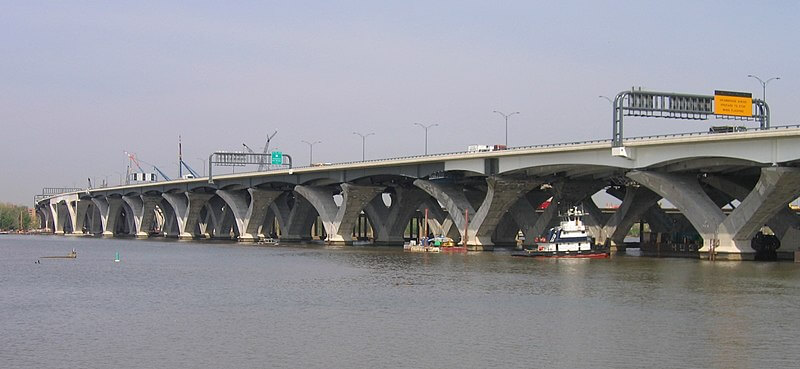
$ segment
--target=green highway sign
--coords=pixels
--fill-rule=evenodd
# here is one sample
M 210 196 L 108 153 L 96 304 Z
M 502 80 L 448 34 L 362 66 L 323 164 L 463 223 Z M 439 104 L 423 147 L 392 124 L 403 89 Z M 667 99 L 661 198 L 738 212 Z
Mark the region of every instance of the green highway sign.
M 271 164 L 276 165 L 282 165 L 283 163 L 283 153 L 280 151 L 275 151 L 271 152 Z

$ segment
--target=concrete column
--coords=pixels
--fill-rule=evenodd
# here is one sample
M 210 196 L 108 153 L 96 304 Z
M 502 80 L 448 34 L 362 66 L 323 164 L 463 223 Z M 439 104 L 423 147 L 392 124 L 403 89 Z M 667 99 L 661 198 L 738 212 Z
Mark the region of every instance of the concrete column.
M 239 234 L 238 241 L 243 242 L 252 242 L 257 240 L 261 236 L 258 232 L 266 216 L 269 206 L 276 198 L 282 194 L 282 191 L 269 190 L 265 190 L 254 188 L 249 188 L 246 190 L 230 191 L 226 190 L 218 190 L 217 193 L 225 202 L 232 212 Z
M 296 242 L 307 241 L 311 239 L 311 227 L 317 217 L 316 211 L 310 202 L 303 197 L 294 193 L 292 199 L 288 194 L 278 197 L 269 207 L 278 219 L 281 231 L 280 238 L 280 242 Z
M 175 212 L 178 228 L 178 238 L 184 240 L 190 240 L 194 238 L 195 234 L 195 229 L 198 223 L 200 212 L 207 202 L 214 194 L 210 194 L 186 192 L 177 194 L 167 193 L 162 194 L 172 207 Z
M 783 209 L 787 208 L 789 203 L 800 196 L 800 169 L 784 167 L 769 167 L 761 169 L 761 176 L 755 186 L 735 210 L 723 221 L 718 230 L 721 246 L 726 242 L 731 242 L 733 247 L 741 252 L 754 252 L 750 246 L 751 240 L 760 229 L 765 224 Z
M 326 242 L 340 244 L 352 244 L 352 233 L 359 214 L 370 201 L 383 191 L 385 187 L 377 186 L 365 186 L 341 183 L 342 204 L 337 206 L 329 189 L 321 187 L 303 186 L 295 186 L 295 192 L 306 199 L 317 211 L 325 229 L 327 236 Z
M 56 199 L 51 199 L 49 203 L 51 218 L 53 226 L 53 232 L 59 235 L 63 235 L 64 233 L 62 220 L 65 215 L 59 215 L 59 201 Z
M 85 200 L 77 199 L 74 205 L 75 211 L 75 218 L 73 232 L 77 234 L 84 235 L 91 232 L 84 232 L 83 229 L 85 226 L 85 222 L 88 210 L 91 204 L 90 200 Z
M 102 237 L 113 237 L 117 219 L 123 202 L 121 198 L 103 196 L 103 197 L 92 198 L 92 201 L 99 211 L 100 219 L 102 226 Z
M 626 174 L 629 178 L 657 193 L 674 205 L 685 215 L 705 241 L 702 249 L 707 249 L 710 240 L 715 239 L 717 228 L 726 217 L 721 210 L 702 189 L 695 176 L 653 172 L 633 171 Z
M 39 222 L 39 228 L 42 229 L 47 229 L 47 216 L 45 211 L 42 206 L 37 206 L 36 209 L 37 214 Z
M 780 208 L 775 215 L 766 222 L 770 228 L 781 241 L 780 253 L 792 253 L 800 249 L 800 219 L 787 205 Z M 753 185 L 747 187 L 734 179 L 718 176 L 709 176 L 701 180 L 741 202 L 749 195 Z
M 155 213 L 155 207 L 158 205 L 162 198 L 160 196 L 148 195 L 134 195 L 130 196 L 123 196 L 123 200 L 127 203 L 131 211 L 130 217 L 133 219 L 133 228 L 130 230 L 135 234 L 136 238 L 148 238 L 150 228 L 153 224 Z
M 653 206 L 662 198 L 662 197 L 645 187 L 629 186 L 627 188 L 622 202 L 613 215 L 606 221 L 598 235 L 596 235 L 596 242 L 600 244 L 605 244 L 608 239 L 612 248 L 617 248 L 624 247 L 624 239 L 635 222 L 639 219 Z
M 493 248 L 492 235 L 505 212 L 524 195 L 541 183 L 531 180 L 518 180 L 499 177 L 490 177 L 486 179 L 487 192 L 478 210 L 474 209 L 461 187 L 451 184 L 442 184 L 420 179 L 415 180 L 414 184 L 419 187 L 440 202 L 448 211 L 450 216 L 461 233 L 462 238 L 467 237 L 467 245 L 473 250 L 489 250 Z M 466 236 L 463 229 L 466 223 L 465 210 L 469 213 L 469 222 Z
M 164 198 L 159 204 L 159 208 L 161 209 L 164 218 L 164 222 L 161 229 L 164 236 L 178 236 L 179 234 L 177 218 L 175 211 L 170 203 Z
M 91 204 L 87 210 L 87 220 L 89 223 L 87 227 L 89 231 L 89 233 L 93 235 L 102 234 L 103 230 L 103 227 L 99 209 L 91 200 L 86 200 Z
M 556 213 L 557 207 L 555 203 L 547 208 L 539 215 L 535 209 L 553 195 L 547 191 L 540 190 L 530 192 L 518 200 L 508 211 L 507 216 L 518 228 L 510 231 L 513 233 L 520 229 L 525 236 L 524 245 L 530 245 L 534 243 L 535 238 L 541 235 L 546 229 L 551 220 Z M 512 238 L 515 235 L 511 234 Z
M 393 192 L 390 193 L 391 201 L 390 205 L 386 206 L 382 194 L 374 197 L 365 207 L 364 211 L 368 218 L 373 229 L 375 237 L 374 244 L 389 245 L 402 245 L 404 241 L 403 234 L 411 219 L 415 214 L 419 206 L 428 196 L 425 192 L 415 187 L 398 186 L 393 188 Z
M 761 176 L 755 186 L 737 208 L 727 218 L 722 211 L 702 190 L 698 181 L 693 177 L 662 173 L 634 171 L 628 173 L 628 177 L 658 193 L 680 209 L 704 239 L 704 246 L 700 249 L 701 255 L 709 253 L 711 242 L 715 241 L 720 244 L 714 248 L 719 257 L 729 259 L 752 259 L 755 253 L 750 246 L 750 240 L 761 227 L 791 201 L 800 196 L 800 169 L 794 168 L 770 167 L 761 169 Z

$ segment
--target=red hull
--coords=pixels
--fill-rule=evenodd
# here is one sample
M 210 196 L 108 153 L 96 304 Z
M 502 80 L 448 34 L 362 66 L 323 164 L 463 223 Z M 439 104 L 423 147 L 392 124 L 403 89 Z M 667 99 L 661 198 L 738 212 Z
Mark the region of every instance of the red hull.
M 447 252 L 456 253 L 467 252 L 467 251 L 466 247 L 456 247 L 440 246 L 440 252 Z
M 584 253 L 580 254 L 574 253 L 567 254 L 563 253 L 562 254 L 544 253 L 530 253 L 525 252 L 521 253 L 515 253 L 511 256 L 527 257 L 540 258 L 601 258 L 607 258 L 611 255 L 608 253 Z

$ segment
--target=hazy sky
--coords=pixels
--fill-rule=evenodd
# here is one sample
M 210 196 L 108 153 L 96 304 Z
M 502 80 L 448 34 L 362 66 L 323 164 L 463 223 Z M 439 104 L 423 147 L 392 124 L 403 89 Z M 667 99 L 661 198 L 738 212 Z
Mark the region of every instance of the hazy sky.
M 769 84 L 767 91 L 773 125 L 799 124 L 800 4 L 787 1 L 612 1 L 337 1 L 0 1 L 0 201 L 30 205 L 42 187 L 86 186 L 86 177 L 117 184 L 127 162 L 124 151 L 130 151 L 177 177 L 177 135 L 183 135 L 184 158 L 201 173 L 202 160 L 215 150 L 241 150 L 243 142 L 260 151 L 269 132 L 279 130 L 271 145 L 293 156 L 297 164 L 308 165 L 308 146 L 300 140 L 323 142 L 314 146 L 314 162 L 341 162 L 361 159 L 361 139 L 351 132 L 376 133 L 367 139 L 367 159 L 422 154 L 424 131 L 412 123 L 440 124 L 429 131 L 429 152 L 463 151 L 470 144 L 492 144 L 504 142 L 504 120 L 492 110 L 522 112 L 509 121 L 510 146 L 611 138 L 611 105 L 597 95 L 612 96 L 633 86 L 658 91 L 712 94 L 715 89 L 745 91 L 761 97 L 761 85 L 747 74 L 782 78 Z M 707 130 L 709 122 L 651 119 L 629 120 L 624 128 L 626 136 Z

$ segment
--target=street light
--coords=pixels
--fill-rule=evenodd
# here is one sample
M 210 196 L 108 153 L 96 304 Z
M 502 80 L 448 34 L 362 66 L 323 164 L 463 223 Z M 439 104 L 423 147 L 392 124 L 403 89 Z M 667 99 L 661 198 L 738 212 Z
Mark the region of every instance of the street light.
M 425 155 L 429 154 L 427 149 L 428 147 L 428 129 L 432 127 L 438 126 L 438 124 L 433 124 L 427 125 L 427 126 L 420 123 L 415 123 L 413 124 L 422 127 L 425 131 Z
M 362 139 L 362 161 L 365 161 L 365 143 L 366 137 L 368 137 L 372 135 L 374 135 L 374 133 L 369 133 L 365 135 L 358 132 L 353 132 L 353 134 L 360 136 Z
M 746 77 L 749 77 L 757 79 L 762 86 L 762 98 L 765 103 L 766 101 L 766 87 L 769 82 L 773 80 L 778 80 L 781 78 L 779 77 L 774 77 L 770 78 L 765 81 L 760 78 L 757 76 L 750 74 Z
M 300 141 L 309 145 L 310 154 L 309 157 L 309 165 L 310 167 L 313 163 L 313 145 L 319 143 L 323 142 L 322 141 L 318 141 L 310 142 L 303 140 Z
M 505 114 L 502 112 L 496 110 L 492 112 L 499 114 L 503 116 L 505 120 L 505 144 L 507 148 L 508 146 L 508 118 L 513 115 L 518 114 L 520 114 L 520 112 L 514 112 L 509 114 Z
M 613 105 L 613 101 L 612 99 L 608 97 L 603 95 L 599 95 L 598 98 L 602 98 L 608 101 L 609 101 L 609 103 Z

